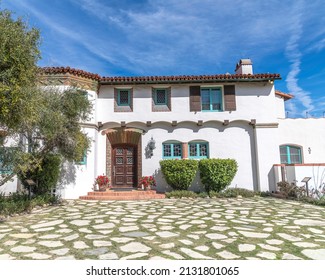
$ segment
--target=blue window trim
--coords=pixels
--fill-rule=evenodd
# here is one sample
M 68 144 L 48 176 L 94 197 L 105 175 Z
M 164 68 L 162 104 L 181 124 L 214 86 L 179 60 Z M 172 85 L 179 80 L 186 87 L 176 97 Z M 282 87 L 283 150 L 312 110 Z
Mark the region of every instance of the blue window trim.
M 79 165 L 86 165 L 87 163 L 87 151 L 85 151 L 83 156 L 82 160 L 77 162 L 76 164 Z
M 301 148 L 301 147 L 293 145 L 281 145 L 280 148 L 280 159 L 282 155 L 283 156 L 286 156 L 286 162 L 282 162 L 281 160 L 281 163 L 286 164 L 300 164 L 302 163 Z M 297 149 L 298 152 L 299 162 L 292 163 L 291 157 L 290 148 L 294 148 Z M 285 147 L 286 149 L 286 153 L 284 154 L 281 153 L 281 148 L 282 148 Z
M 118 106 L 130 106 L 131 93 L 130 89 L 118 89 L 117 92 L 118 96 L 117 97 L 117 102 Z M 122 91 L 127 91 L 128 93 L 128 103 L 126 104 L 122 103 L 124 104 L 121 104 L 120 99 L 120 92 Z
M 201 87 L 200 92 L 201 90 L 201 108 L 202 112 L 222 112 L 223 110 L 223 94 L 222 87 Z M 211 90 L 214 90 L 212 89 L 216 89 L 220 90 L 220 96 L 218 98 L 220 102 L 221 105 L 221 109 L 219 110 L 213 110 L 212 107 L 212 97 Z M 204 110 L 202 107 L 202 90 L 209 90 L 210 104 L 210 109 L 208 110 Z
M 0 174 L 4 175 L 11 174 L 13 173 L 13 169 L 12 166 L 7 166 L 5 169 L 2 165 L 1 156 L 0 154 Z M 1 149 L 6 150 L 4 149 L 12 150 L 16 148 L 11 147 L 1 147 L 0 150 L 1 152 Z
M 174 142 L 176 143 L 163 143 L 162 146 L 163 159 L 181 159 L 182 157 L 183 152 L 182 148 L 182 144 L 180 143 Z M 167 145 L 171 145 L 171 156 L 164 156 L 164 146 Z M 174 145 L 180 145 L 181 153 L 181 155 L 179 156 L 174 156 Z
M 188 157 L 192 159 L 198 159 L 209 158 L 209 143 L 207 142 L 192 142 L 188 143 Z M 200 145 L 202 145 L 202 144 L 206 145 L 207 149 L 207 156 L 200 156 Z M 190 153 L 190 145 L 196 145 L 196 156 L 191 156 Z
M 156 106 L 163 105 L 168 105 L 168 97 L 167 92 L 168 92 L 166 88 L 155 88 L 154 91 L 154 103 Z M 157 92 L 159 90 L 164 90 L 165 98 L 165 102 L 163 103 L 158 103 Z

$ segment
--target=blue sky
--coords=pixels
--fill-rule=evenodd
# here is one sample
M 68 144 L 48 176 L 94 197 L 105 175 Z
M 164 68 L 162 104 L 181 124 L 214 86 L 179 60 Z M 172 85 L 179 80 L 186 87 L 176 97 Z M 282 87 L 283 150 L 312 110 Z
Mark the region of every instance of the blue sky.
M 105 76 L 179 75 L 188 74 L 211 74 L 234 73 L 235 65 L 240 58 L 250 58 L 253 62 L 254 73 L 279 73 L 282 77 L 282 81 L 276 81 L 276 88 L 284 92 L 293 94 L 295 98 L 285 103 L 288 117 L 322 117 L 325 113 L 325 14 L 324 1 L 316 0 L 312 1 L 294 0 L 279 1 L 239 0 L 102 0 L 0 0 L 0 9 L 11 9 L 17 16 L 23 16 L 30 26 L 40 29 L 42 38 L 40 66 L 68 66 Z

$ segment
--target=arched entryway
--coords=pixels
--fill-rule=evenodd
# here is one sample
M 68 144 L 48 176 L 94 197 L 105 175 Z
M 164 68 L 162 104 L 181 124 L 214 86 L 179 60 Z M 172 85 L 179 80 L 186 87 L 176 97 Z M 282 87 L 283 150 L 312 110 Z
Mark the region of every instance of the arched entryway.
M 114 187 L 137 187 L 139 179 L 142 175 L 141 139 L 142 130 L 131 128 L 117 128 L 115 129 L 107 129 L 101 133 L 107 135 L 106 146 L 106 173 L 111 179 L 111 185 Z

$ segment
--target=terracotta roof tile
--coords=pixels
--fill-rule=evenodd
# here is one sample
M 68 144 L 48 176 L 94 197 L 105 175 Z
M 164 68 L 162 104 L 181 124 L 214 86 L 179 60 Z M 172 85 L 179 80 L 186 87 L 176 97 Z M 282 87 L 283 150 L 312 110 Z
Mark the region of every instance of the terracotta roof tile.
M 271 74 L 267 73 L 257 74 L 227 74 L 205 75 L 192 75 L 150 76 L 116 77 L 101 77 L 100 75 L 69 67 L 44 67 L 40 69 L 41 74 L 49 75 L 54 74 L 70 74 L 80 76 L 86 78 L 92 79 L 98 81 L 103 84 L 132 84 L 155 83 L 172 83 L 201 82 L 218 82 L 229 81 L 233 82 L 240 81 L 261 81 L 270 80 L 281 79 L 280 74 Z
M 267 74 L 229 74 L 207 75 L 190 75 L 168 76 L 151 76 L 129 77 L 102 77 L 100 82 L 104 84 L 117 84 L 121 83 L 126 84 L 131 83 L 129 84 L 136 83 L 148 83 L 163 82 L 167 83 L 180 82 L 193 82 L 224 81 L 249 81 L 270 80 L 281 79 L 280 74 L 271 74 L 265 73 Z
M 284 98 L 285 101 L 290 99 L 294 97 L 294 96 L 290 94 L 284 93 L 278 90 L 275 90 L 275 95 L 279 96 L 283 98 Z
M 102 78 L 97 74 L 95 74 L 78 69 L 67 67 L 41 67 L 40 70 L 41 74 L 49 75 L 54 74 L 70 74 L 80 76 L 86 78 L 92 79 L 98 81 Z

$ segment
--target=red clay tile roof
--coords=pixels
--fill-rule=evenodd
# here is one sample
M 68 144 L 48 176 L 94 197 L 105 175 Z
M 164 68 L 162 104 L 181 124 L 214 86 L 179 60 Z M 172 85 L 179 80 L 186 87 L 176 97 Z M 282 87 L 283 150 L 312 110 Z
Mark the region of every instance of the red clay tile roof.
M 284 93 L 278 90 L 275 90 L 275 95 L 282 97 L 285 101 L 290 99 L 294 97 L 294 96 L 290 94 Z
M 220 82 L 227 81 L 225 82 L 248 81 L 259 81 L 276 80 L 281 79 L 280 74 L 268 74 L 270 73 L 262 74 L 229 74 L 207 75 L 188 75 L 166 76 L 151 76 L 129 77 L 101 77 L 100 75 L 73 68 L 67 67 L 44 67 L 40 68 L 41 74 L 49 75 L 54 74 L 68 74 L 80 76 L 86 78 L 92 79 L 98 81 L 103 84 L 136 84 L 159 83 L 182 83 L 191 82 L 195 83 L 204 82 Z
M 168 83 L 185 83 L 192 82 L 190 83 L 211 82 L 225 82 L 248 81 L 265 81 L 272 80 L 281 79 L 280 74 L 271 74 L 267 73 L 263 74 L 228 74 L 206 75 L 188 75 L 166 76 L 144 76 L 122 77 L 101 77 L 100 75 L 91 73 L 81 70 L 68 67 L 45 67 L 40 69 L 42 74 L 48 75 L 55 74 L 70 74 L 79 76 L 91 79 L 98 81 L 102 84 L 135 84 Z
M 215 82 L 248 81 L 263 81 L 270 80 L 281 79 L 280 74 L 231 74 L 220 74 L 216 75 L 189 75 L 167 76 L 151 76 L 129 77 L 102 77 L 100 81 L 103 84 L 135 84 L 158 83 L 184 83 Z
M 57 74 L 70 74 L 86 78 L 92 79 L 98 81 L 102 78 L 97 74 L 95 74 L 81 70 L 73 68 L 67 67 L 44 67 L 40 68 L 40 70 L 41 73 L 46 75 Z

